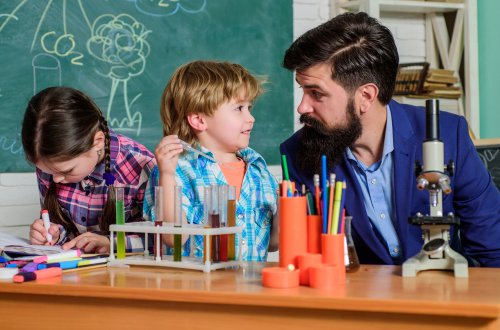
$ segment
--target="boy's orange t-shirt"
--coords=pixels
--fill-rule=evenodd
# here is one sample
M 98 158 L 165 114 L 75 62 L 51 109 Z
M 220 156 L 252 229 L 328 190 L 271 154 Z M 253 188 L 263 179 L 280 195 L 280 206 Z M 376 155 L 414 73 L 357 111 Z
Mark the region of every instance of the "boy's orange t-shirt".
M 239 198 L 243 180 L 245 175 L 246 165 L 242 159 L 238 161 L 221 164 L 219 166 L 228 183 L 228 185 L 236 187 L 236 200 L 240 199 Z

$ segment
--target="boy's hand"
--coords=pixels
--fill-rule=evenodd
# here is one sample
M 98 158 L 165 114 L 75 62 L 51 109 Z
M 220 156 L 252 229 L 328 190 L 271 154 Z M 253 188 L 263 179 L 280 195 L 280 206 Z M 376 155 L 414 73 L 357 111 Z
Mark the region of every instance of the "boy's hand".
M 155 155 L 157 162 L 158 167 L 160 174 L 171 175 L 175 175 L 176 168 L 179 156 L 183 149 L 183 148 L 177 135 L 170 135 L 163 138 L 158 145 L 155 150 Z
M 36 219 L 30 227 L 30 238 L 31 244 L 36 245 L 53 245 L 59 240 L 60 232 L 58 224 L 50 223 L 49 233 L 52 235 L 52 239 L 49 243 L 46 238 L 47 232 L 44 226 L 42 219 Z
M 74 248 L 80 249 L 83 253 L 99 253 L 97 254 L 105 253 L 109 253 L 110 247 L 110 242 L 108 237 L 97 234 L 87 232 L 78 236 L 72 240 L 64 244 L 62 247 L 63 250 L 68 250 Z

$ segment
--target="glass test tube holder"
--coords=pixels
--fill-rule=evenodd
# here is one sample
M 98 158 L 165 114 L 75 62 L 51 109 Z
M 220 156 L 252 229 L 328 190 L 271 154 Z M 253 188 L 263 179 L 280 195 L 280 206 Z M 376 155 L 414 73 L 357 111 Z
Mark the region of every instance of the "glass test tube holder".
M 207 272 L 218 269 L 237 267 L 241 264 L 241 237 L 238 238 L 238 255 L 236 260 L 232 260 L 214 263 L 208 257 L 204 264 L 202 257 L 188 256 L 183 256 L 181 261 L 173 261 L 173 255 L 163 255 L 161 260 L 155 260 L 154 257 L 149 255 L 146 237 L 145 240 L 144 255 L 138 255 L 128 256 L 122 259 L 115 258 L 114 254 L 110 254 L 109 262 L 112 266 L 117 264 L 128 265 L 162 266 L 167 267 L 201 270 Z M 242 226 L 214 228 L 204 228 L 202 223 L 199 225 L 185 224 L 181 227 L 176 227 L 170 223 L 163 223 L 163 226 L 154 227 L 154 222 L 136 222 L 120 225 L 110 225 L 110 251 L 114 251 L 114 241 L 116 233 L 140 233 L 160 235 L 165 234 L 199 235 L 204 236 L 211 236 L 229 234 L 235 234 L 240 235 L 243 229 Z M 190 253 L 192 254 L 194 250 L 194 236 L 190 240 L 191 244 Z M 209 256 L 211 255 L 211 246 L 209 245 L 206 251 Z

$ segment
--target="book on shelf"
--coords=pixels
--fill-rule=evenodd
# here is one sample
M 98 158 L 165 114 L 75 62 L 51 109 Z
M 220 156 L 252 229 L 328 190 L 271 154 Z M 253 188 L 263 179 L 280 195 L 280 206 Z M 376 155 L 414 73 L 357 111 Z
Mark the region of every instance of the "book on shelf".
M 453 84 L 458 82 L 458 78 L 454 76 L 442 75 L 435 74 L 431 74 L 426 77 L 426 82 L 437 83 Z
M 428 72 L 426 79 L 425 78 L 426 82 L 439 83 L 453 84 L 458 82 L 458 77 L 456 77 L 454 70 L 442 69 L 430 69 Z
M 440 83 L 424 82 L 423 89 L 425 91 L 447 90 L 456 91 L 460 91 L 460 86 L 451 85 L 451 84 Z
M 424 1 L 436 2 L 440 2 L 455 3 L 462 3 L 465 1 L 463 0 L 426 0 Z
M 454 70 L 444 69 L 432 68 L 428 70 L 428 74 L 430 75 L 434 74 L 437 75 L 454 76 L 455 72 Z
M 462 94 L 463 93 L 459 90 L 435 90 L 430 92 L 429 91 L 428 95 L 435 98 L 460 98 L 460 97 Z

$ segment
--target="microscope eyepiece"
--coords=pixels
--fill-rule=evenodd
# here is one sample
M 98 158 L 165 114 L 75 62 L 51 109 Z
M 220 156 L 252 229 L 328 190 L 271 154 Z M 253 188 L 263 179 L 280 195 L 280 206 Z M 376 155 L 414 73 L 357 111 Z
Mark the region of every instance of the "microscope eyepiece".
M 439 123 L 439 100 L 433 99 L 429 99 L 431 100 L 426 100 L 426 141 L 440 140 Z

